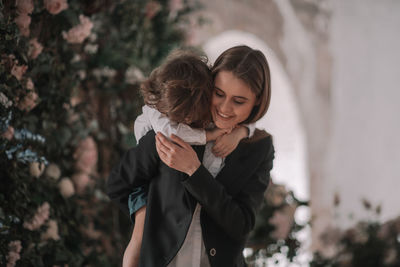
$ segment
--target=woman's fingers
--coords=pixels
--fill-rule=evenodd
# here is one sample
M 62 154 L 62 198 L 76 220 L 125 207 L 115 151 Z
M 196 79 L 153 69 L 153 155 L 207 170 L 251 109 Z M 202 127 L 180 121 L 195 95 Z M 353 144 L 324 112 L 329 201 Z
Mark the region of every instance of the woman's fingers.
M 163 162 L 167 165 L 170 166 L 171 164 L 171 159 L 170 154 L 167 153 L 161 146 L 160 142 L 156 139 L 156 149 L 161 160 Z
M 212 151 L 215 156 L 224 158 L 225 157 L 229 154 L 229 149 L 227 147 L 220 145 L 222 146 L 219 146 L 215 145 L 212 149 Z
M 225 147 L 222 143 L 216 142 L 214 146 L 212 147 L 212 151 L 215 153 L 221 153 L 222 151 L 226 150 Z
M 171 135 L 171 140 L 173 141 L 183 148 L 187 148 L 191 145 L 188 144 L 179 137 L 174 134 Z
M 175 151 L 175 150 L 180 147 L 178 146 L 166 138 L 163 134 L 159 132 L 160 133 L 157 133 L 156 137 L 160 142 L 161 143 L 169 150 L 171 151 Z
M 167 146 L 166 146 L 164 142 L 161 140 L 159 139 L 161 138 L 156 137 L 156 145 L 160 151 L 161 151 L 165 154 L 167 154 L 172 150 Z

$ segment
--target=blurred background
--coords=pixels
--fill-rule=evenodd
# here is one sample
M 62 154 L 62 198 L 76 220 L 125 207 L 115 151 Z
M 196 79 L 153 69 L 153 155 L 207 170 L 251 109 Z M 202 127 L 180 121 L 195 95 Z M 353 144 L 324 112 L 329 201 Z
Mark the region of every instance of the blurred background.
M 0 266 L 119 266 L 131 231 L 130 221 L 109 200 L 104 191 L 108 173 L 123 152 L 136 144 L 133 132 L 133 123 L 143 103 L 138 89 L 141 81 L 175 48 L 192 47 L 207 54 L 211 64 L 222 51 L 235 45 L 244 44 L 262 51 L 268 59 L 272 74 L 272 100 L 270 110 L 256 125 L 273 134 L 276 153 L 271 184 L 244 254 L 250 266 L 400 266 L 400 208 L 397 190 L 400 186 L 400 108 L 398 104 L 400 77 L 400 36 L 400 2 L 395 0 L 374 1 L 370 0 L 152 0 L 93 0 L 0 0 L 0 166 Z

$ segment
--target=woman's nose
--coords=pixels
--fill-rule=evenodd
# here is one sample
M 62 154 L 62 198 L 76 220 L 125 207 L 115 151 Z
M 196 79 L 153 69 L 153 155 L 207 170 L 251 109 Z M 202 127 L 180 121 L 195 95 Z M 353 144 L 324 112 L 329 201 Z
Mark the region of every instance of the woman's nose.
M 220 111 L 224 113 L 230 113 L 232 109 L 231 105 L 230 105 L 229 101 L 226 101 L 226 100 L 222 102 L 220 106 Z

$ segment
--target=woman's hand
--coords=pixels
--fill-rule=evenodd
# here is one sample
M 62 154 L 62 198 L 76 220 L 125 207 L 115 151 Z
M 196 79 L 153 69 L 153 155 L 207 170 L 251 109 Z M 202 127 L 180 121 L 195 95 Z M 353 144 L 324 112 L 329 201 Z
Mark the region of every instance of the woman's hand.
M 190 176 L 198 169 L 201 164 L 198 158 L 196 153 L 191 146 L 175 135 L 171 135 L 171 142 L 161 133 L 157 133 L 156 138 L 156 148 L 161 160 L 168 166 L 172 168 L 185 173 Z

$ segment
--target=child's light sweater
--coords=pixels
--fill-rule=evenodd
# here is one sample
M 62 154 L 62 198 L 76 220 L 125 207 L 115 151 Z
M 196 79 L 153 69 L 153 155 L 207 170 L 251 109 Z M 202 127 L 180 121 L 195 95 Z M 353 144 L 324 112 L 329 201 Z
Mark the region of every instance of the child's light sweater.
M 195 129 L 183 123 L 172 122 L 168 117 L 157 110 L 146 105 L 142 107 L 142 114 L 137 117 L 134 125 L 134 129 L 136 140 L 138 140 L 144 136 L 148 131 L 153 130 L 156 132 L 160 132 L 168 138 L 173 134 L 179 137 L 184 141 L 192 145 L 206 145 L 206 146 L 203 158 L 203 163 L 214 177 L 216 176 L 219 171 L 224 167 L 224 158 L 216 157 L 212 152 L 212 148 L 214 144 L 214 141 L 206 142 L 206 131 L 203 129 Z M 255 130 L 255 123 L 245 125 L 249 131 L 249 137 L 251 137 Z

